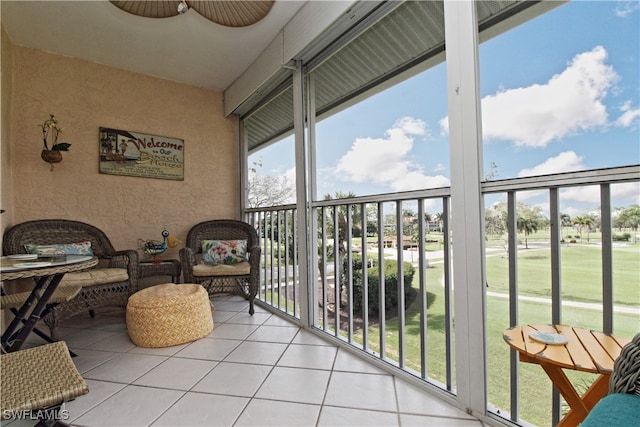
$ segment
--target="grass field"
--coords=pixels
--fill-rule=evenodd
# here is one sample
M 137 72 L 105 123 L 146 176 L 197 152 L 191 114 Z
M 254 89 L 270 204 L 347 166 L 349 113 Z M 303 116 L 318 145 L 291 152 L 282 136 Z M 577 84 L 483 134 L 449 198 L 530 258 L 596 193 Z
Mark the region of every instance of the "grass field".
M 509 326 L 508 273 L 508 260 L 504 251 L 488 251 L 486 266 L 488 287 L 487 308 L 487 351 L 489 404 L 504 413 L 510 413 L 509 362 L 510 349 L 502 340 L 502 331 Z M 562 300 L 600 304 L 602 297 L 601 251 L 598 245 L 592 243 L 563 246 L 561 252 Z M 426 355 L 428 377 L 440 383 L 446 383 L 445 316 L 444 291 L 442 285 L 442 263 L 432 259 L 426 277 L 428 304 L 427 310 L 428 344 Z M 519 362 L 519 387 L 520 417 L 533 424 L 543 426 L 551 425 L 551 382 L 539 366 Z M 640 307 L 640 244 L 615 244 L 613 250 L 614 304 L 623 307 Z M 550 299 L 551 287 L 550 249 L 534 244 L 518 253 L 518 277 L 519 295 Z M 420 307 L 417 299 L 406 309 L 405 366 L 419 373 L 421 364 L 420 335 Z M 562 323 L 598 330 L 602 330 L 602 315 L 600 311 L 586 308 L 563 306 Z M 518 305 L 520 323 L 551 323 L 551 303 L 520 301 Z M 616 313 L 614 317 L 614 334 L 631 339 L 640 330 L 640 315 Z M 385 323 L 386 357 L 398 360 L 398 319 L 390 319 Z M 568 370 L 567 375 L 581 388 L 586 389 L 596 376 Z M 379 327 L 369 327 L 369 348 L 379 352 Z M 355 341 L 362 343 L 362 331 L 355 333 Z M 415 274 L 413 286 L 417 289 L 419 276 Z M 455 371 L 453 375 L 455 389 Z
M 487 301 L 487 350 L 489 403 L 505 412 L 510 412 L 509 365 L 509 348 L 502 339 L 502 331 L 509 326 L 509 302 L 507 298 L 488 296 Z M 563 301 L 601 302 L 601 271 L 600 252 L 597 247 L 575 245 L 561 248 Z M 442 265 L 432 263 L 433 267 L 427 270 L 427 291 L 432 294 L 433 303 L 429 306 L 427 318 L 429 347 L 427 354 L 429 377 L 445 382 L 444 296 L 441 284 Z M 520 417 L 536 425 L 551 425 L 551 382 L 539 366 L 520 362 Z M 614 304 L 636 308 L 640 306 L 640 245 L 625 245 L 614 247 Z M 519 292 L 521 296 L 550 297 L 550 254 L 548 249 L 535 250 L 529 249 L 521 252 L 518 258 L 518 268 Z M 413 303 L 406 312 L 406 337 L 407 365 L 419 371 L 420 367 L 419 334 L 419 306 Z M 506 294 L 508 290 L 508 260 L 498 255 L 487 257 L 486 263 L 489 291 Z M 603 329 L 601 312 L 578 307 L 563 307 L 562 314 L 563 323 L 599 330 Z M 551 304 L 522 301 L 518 304 L 520 323 L 551 323 Z M 614 314 L 614 333 L 623 337 L 630 338 L 640 331 L 640 316 L 631 314 Z M 395 319 L 387 322 L 387 348 L 398 349 L 397 323 Z M 584 388 L 588 387 L 596 376 L 587 373 L 567 372 L 571 379 Z M 378 328 L 371 328 L 369 336 L 377 340 Z M 392 356 L 394 350 L 388 350 L 388 355 Z
M 509 348 L 502 339 L 502 331 L 509 326 L 509 299 L 503 297 L 487 296 L 487 350 L 489 403 L 504 413 L 510 412 L 509 363 Z M 599 246 L 571 245 L 561 249 L 562 289 L 563 301 L 572 301 L 600 303 L 602 275 Z M 427 311 L 428 338 L 427 364 L 429 377 L 443 384 L 446 380 L 445 319 L 444 293 L 442 285 L 442 264 L 431 262 L 432 268 L 427 269 L 427 288 L 430 304 Z M 520 383 L 520 417 L 536 425 L 551 425 L 551 382 L 539 366 L 519 363 Z M 615 245 L 613 253 L 614 300 L 616 305 L 631 307 L 640 307 L 640 245 Z M 549 298 L 551 291 L 550 250 L 546 248 L 522 250 L 518 255 L 518 282 L 520 295 Z M 414 302 L 406 312 L 405 365 L 419 372 L 421 360 L 419 336 L 420 317 L 418 303 Z M 486 258 L 488 291 L 508 295 L 508 262 L 504 253 L 496 252 Z M 573 307 L 563 307 L 562 314 L 563 323 L 599 330 L 603 329 L 601 312 L 590 309 Z M 518 305 L 520 323 L 551 323 L 551 305 L 536 302 L 521 301 Z M 629 339 L 640 331 L 640 316 L 631 314 L 614 314 L 614 333 Z M 386 356 L 397 359 L 398 349 L 398 323 L 396 318 L 386 322 Z M 585 390 L 596 376 L 587 373 L 567 372 L 571 379 Z M 369 347 L 379 352 L 379 328 L 372 326 L 369 330 Z M 361 340 L 361 334 L 356 338 Z

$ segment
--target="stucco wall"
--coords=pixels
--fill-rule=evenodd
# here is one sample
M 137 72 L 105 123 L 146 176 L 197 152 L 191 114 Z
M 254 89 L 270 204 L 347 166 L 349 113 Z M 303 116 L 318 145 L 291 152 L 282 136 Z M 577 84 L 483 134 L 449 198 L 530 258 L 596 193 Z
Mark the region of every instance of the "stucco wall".
M 93 224 L 101 229 L 110 237 L 116 249 L 137 248 L 138 238 L 160 240 L 163 227 L 184 241 L 188 229 L 197 222 L 217 218 L 236 218 L 238 214 L 239 186 L 238 181 L 238 153 L 235 121 L 224 117 L 222 93 L 195 87 L 18 46 L 13 46 L 14 61 L 10 135 L 2 135 L 3 152 L 7 143 L 11 152 L 10 165 L 13 182 L 8 189 L 2 181 L 2 192 L 9 191 L 13 194 L 11 222 L 17 223 L 32 219 L 49 218 L 75 219 Z M 101 126 L 183 139 L 185 143 L 184 160 L 184 181 L 176 181 L 100 174 L 98 170 L 99 154 L 98 130 Z M 41 160 L 41 132 L 39 126 L 51 113 L 56 115 L 64 129 L 61 140 L 72 143 L 70 151 L 63 153 L 63 161 L 50 170 L 50 165 Z M 177 257 L 177 248 L 167 252 L 165 257 Z M 5 107 L 5 92 L 1 99 Z
M 10 107 L 12 76 L 13 47 L 6 33 L 2 28 L 1 32 L 0 85 L 1 102 L 0 107 L 0 125 L 1 141 L 9 140 L 10 130 Z M 10 165 L 9 167 L 10 155 L 9 144 L 0 144 L 0 183 L 1 187 L 0 196 L 0 209 L 5 211 L 0 217 L 0 233 L 3 233 L 6 225 L 10 221 L 12 209 L 12 199 Z

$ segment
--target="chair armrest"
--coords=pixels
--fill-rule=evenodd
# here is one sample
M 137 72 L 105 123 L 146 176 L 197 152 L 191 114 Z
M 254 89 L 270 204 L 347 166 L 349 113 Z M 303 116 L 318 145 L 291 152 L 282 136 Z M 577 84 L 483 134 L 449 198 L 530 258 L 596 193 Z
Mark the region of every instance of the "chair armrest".
M 249 248 L 249 256 L 250 270 L 251 280 L 250 278 L 251 283 L 257 284 L 259 280 L 260 261 L 261 251 L 261 247 L 256 245 Z
M 179 257 L 181 262 L 184 281 L 186 283 L 195 283 L 193 276 L 193 267 L 196 263 L 195 253 L 192 249 L 188 247 L 184 247 L 179 250 Z
M 129 277 L 129 281 L 131 284 L 131 293 L 137 292 L 138 286 L 137 282 L 139 274 L 139 256 L 137 251 L 133 250 L 122 250 L 113 252 L 109 257 L 109 262 L 108 264 L 110 268 L 125 268 Z
M 249 263 L 253 266 L 259 266 L 260 260 L 261 251 L 261 247 L 256 245 L 248 249 L 249 257 Z

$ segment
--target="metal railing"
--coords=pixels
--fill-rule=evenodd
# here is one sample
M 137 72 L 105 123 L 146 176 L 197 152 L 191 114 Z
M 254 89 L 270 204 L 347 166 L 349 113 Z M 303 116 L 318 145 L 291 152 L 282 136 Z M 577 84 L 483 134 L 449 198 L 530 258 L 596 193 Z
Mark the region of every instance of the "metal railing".
M 450 393 L 455 393 L 455 348 L 452 265 L 456 262 L 450 242 L 450 198 L 450 188 L 312 202 L 308 211 L 310 228 L 303 236 L 296 226 L 296 205 L 247 210 L 246 219 L 257 225 L 263 250 L 262 269 L 262 285 L 257 299 L 299 320 L 301 306 L 299 286 L 309 286 L 310 325 L 349 347 L 361 351 L 403 373 L 411 375 Z M 536 177 L 484 182 L 481 187 L 485 199 L 499 197 L 506 201 L 506 250 L 508 291 L 498 297 L 509 301 L 505 318 L 495 318 L 499 313 L 487 312 L 488 323 L 497 322 L 505 328 L 519 323 L 519 300 L 524 296 L 519 289 L 517 207 L 517 197 L 532 191 L 543 192 L 548 197 L 549 237 L 545 245 L 550 263 L 550 298 L 551 313 L 547 322 L 562 323 L 564 305 L 561 274 L 562 230 L 560 219 L 561 192 L 574 187 L 598 186 L 600 197 L 593 206 L 599 205 L 601 225 L 602 300 L 595 302 L 602 310 L 602 330 L 610 333 L 614 328 L 612 217 L 612 188 L 620 184 L 640 182 L 640 165 Z M 514 352 L 503 343 L 487 337 L 488 344 L 506 356 L 511 367 L 508 382 L 501 370 L 502 382 L 508 389 L 508 400 L 488 403 L 489 411 L 515 423 L 522 423 L 520 407 L 521 397 L 519 374 L 520 365 Z M 309 247 L 318 249 L 307 254 L 296 253 L 297 239 L 309 235 Z M 558 393 L 552 394 L 553 424 L 559 419 L 562 407 Z M 309 278 L 298 277 L 300 262 L 312 266 Z M 496 374 L 488 371 L 489 383 Z M 526 414 L 524 423 L 533 421 Z

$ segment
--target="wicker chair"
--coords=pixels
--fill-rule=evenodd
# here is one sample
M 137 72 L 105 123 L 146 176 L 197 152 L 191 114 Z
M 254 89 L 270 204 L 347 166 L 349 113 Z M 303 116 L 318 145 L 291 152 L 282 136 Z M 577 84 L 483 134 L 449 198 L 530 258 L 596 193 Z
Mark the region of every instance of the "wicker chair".
M 0 418 L 4 419 L 32 417 L 40 419 L 36 426 L 68 426 L 63 421 L 68 415 L 61 411 L 63 404 L 89 392 L 88 385 L 79 373 L 72 360 L 67 346 L 64 341 L 53 343 L 18 351 L 0 356 L 0 377 L 2 385 L 0 392 Z
M 610 378 L 609 389 L 609 393 L 619 393 L 634 394 L 640 397 L 640 332 L 634 336 L 631 342 L 623 347 L 619 356 L 614 363 L 614 368 Z
M 600 400 L 593 408 L 580 426 L 585 427 L 626 427 L 639 424 L 640 418 L 640 332 L 628 344 L 624 346 L 615 362 L 609 382 L 609 394 Z
M 99 260 L 98 267 L 87 272 L 69 273 L 64 276 L 59 286 L 83 286 L 80 294 L 70 301 L 61 303 L 54 307 L 43 320 L 49 328 L 53 341 L 58 339 L 56 329 L 61 321 L 83 312 L 94 314 L 93 310 L 102 307 L 126 307 L 128 297 L 137 291 L 138 269 L 138 253 L 134 250 L 116 251 L 105 233 L 94 226 L 78 221 L 55 219 L 42 219 L 16 224 L 5 231 L 3 238 L 3 255 L 9 255 L 27 253 L 26 244 L 46 245 L 69 244 L 90 241 L 93 253 Z
M 254 315 L 254 300 L 259 288 L 259 268 L 261 251 L 256 230 L 249 224 L 238 220 L 224 219 L 202 222 L 192 227 L 188 232 L 185 246 L 179 252 L 182 265 L 184 281 L 186 283 L 195 283 L 203 285 L 210 295 L 218 293 L 241 293 L 250 303 L 249 314 Z M 243 262 L 241 267 L 224 265 L 218 266 L 210 266 L 202 264 L 202 240 L 247 240 L 248 264 Z

